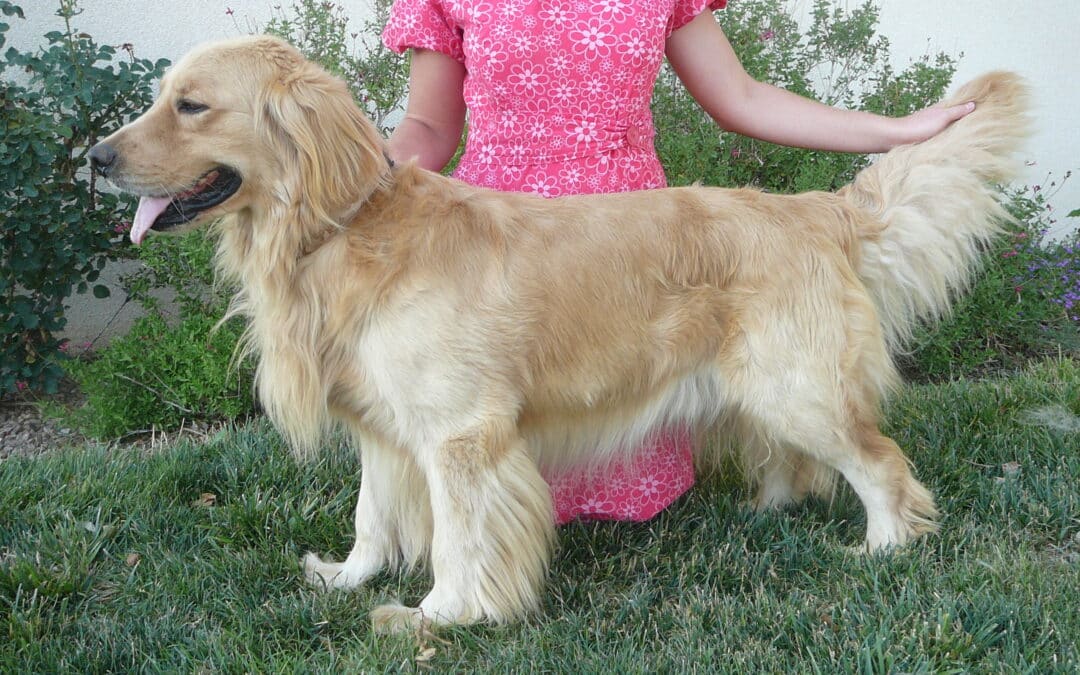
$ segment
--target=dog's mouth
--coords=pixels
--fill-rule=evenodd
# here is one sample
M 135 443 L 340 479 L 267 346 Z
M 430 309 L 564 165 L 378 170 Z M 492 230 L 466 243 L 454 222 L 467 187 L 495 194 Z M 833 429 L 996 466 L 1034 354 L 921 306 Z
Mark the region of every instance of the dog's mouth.
M 239 190 L 243 180 L 235 170 L 222 166 L 209 171 L 201 177 L 188 189 L 178 194 L 160 197 L 150 196 L 141 198 L 135 216 L 130 235 L 133 243 L 140 244 L 149 230 L 166 231 L 194 220 L 203 212 L 223 203 Z

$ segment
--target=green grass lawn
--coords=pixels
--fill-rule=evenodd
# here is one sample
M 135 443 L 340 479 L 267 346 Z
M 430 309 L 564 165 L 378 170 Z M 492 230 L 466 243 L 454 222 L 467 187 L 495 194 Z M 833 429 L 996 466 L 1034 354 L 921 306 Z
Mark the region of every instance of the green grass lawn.
M 378 636 L 371 633 L 367 612 L 387 598 L 416 603 L 430 584 L 423 570 L 380 577 L 358 592 L 322 594 L 303 586 L 298 560 L 307 549 L 343 557 L 350 545 L 352 509 L 359 484 L 358 462 L 347 449 L 328 450 L 317 464 L 297 465 L 264 421 L 222 433 L 204 444 L 183 443 L 155 452 L 93 447 L 0 462 L 0 672 L 207 671 L 263 672 L 443 669 L 578 672 L 643 671 L 1078 672 L 1080 665 L 1080 491 L 1080 367 L 1062 360 L 1004 380 L 912 387 L 889 405 L 888 430 L 912 458 L 919 477 L 936 493 L 943 514 L 941 532 L 891 556 L 862 556 L 849 551 L 864 535 L 862 507 L 845 486 L 831 504 L 816 502 L 785 512 L 757 516 L 740 506 L 749 496 L 735 475 L 708 479 L 663 514 L 647 524 L 577 523 L 562 529 L 542 612 L 521 625 L 450 629 L 430 636 Z M 1056 428 L 1031 412 L 1056 407 L 1067 428 Z

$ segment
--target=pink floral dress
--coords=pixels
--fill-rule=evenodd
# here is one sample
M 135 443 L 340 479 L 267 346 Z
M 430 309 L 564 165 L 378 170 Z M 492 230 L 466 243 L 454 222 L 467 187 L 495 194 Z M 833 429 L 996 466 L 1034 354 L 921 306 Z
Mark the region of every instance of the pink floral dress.
M 382 38 L 387 47 L 397 52 L 416 47 L 445 53 L 465 65 L 464 98 L 470 115 L 464 154 L 453 175 L 471 184 L 506 191 L 532 192 L 542 196 L 617 192 L 663 187 L 667 182 L 654 148 L 650 99 L 669 35 L 704 11 L 725 6 L 724 0 L 395 0 Z M 657 514 L 694 484 L 691 441 L 685 429 L 668 429 L 659 433 L 635 453 L 632 461 L 600 473 L 580 472 L 547 476 L 559 525 L 579 517 L 644 521 Z

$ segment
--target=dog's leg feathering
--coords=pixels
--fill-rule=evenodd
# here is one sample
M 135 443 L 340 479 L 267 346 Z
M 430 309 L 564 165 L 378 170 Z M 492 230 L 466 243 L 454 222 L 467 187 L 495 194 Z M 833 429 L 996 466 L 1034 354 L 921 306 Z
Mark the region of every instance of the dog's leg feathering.
M 434 586 L 417 608 L 384 604 L 371 613 L 375 629 L 382 632 L 413 630 L 424 624 L 466 624 L 485 620 L 499 623 L 519 618 L 538 605 L 539 592 L 545 578 L 554 536 L 553 514 L 549 489 L 511 423 L 486 423 L 444 442 L 420 462 L 427 477 L 434 520 L 431 560 Z
M 361 487 L 355 511 L 355 538 L 352 550 L 344 562 L 325 561 L 313 553 L 307 553 L 302 561 L 307 582 L 318 589 L 353 589 L 385 568 L 402 563 L 412 566 L 428 551 L 431 538 L 431 516 L 425 481 L 415 463 L 402 451 L 381 445 L 372 438 L 358 435 L 362 465 Z

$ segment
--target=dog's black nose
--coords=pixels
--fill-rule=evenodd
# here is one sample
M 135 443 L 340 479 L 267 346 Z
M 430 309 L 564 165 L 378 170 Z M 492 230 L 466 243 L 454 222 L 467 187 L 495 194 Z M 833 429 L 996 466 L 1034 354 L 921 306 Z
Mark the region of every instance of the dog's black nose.
M 92 169 L 104 177 L 108 177 L 112 170 L 115 166 L 118 154 L 113 147 L 105 143 L 98 143 L 90 149 L 89 156 Z

